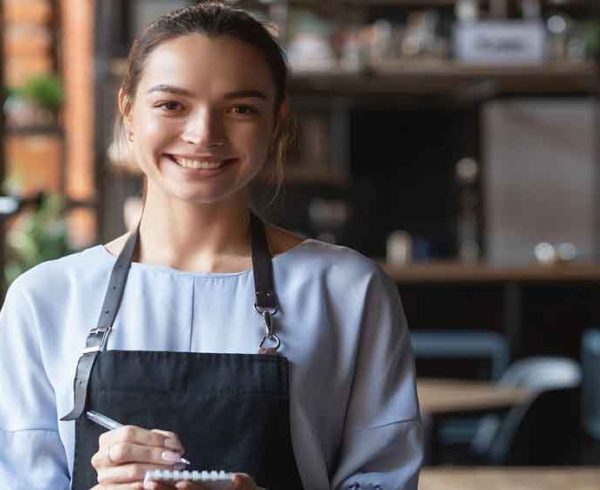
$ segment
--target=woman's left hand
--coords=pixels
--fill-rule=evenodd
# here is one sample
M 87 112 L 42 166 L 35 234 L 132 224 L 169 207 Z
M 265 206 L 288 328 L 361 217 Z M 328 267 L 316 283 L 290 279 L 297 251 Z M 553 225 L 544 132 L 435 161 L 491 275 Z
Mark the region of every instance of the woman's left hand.
M 178 490 L 206 490 L 207 487 L 197 483 L 183 481 L 175 484 L 174 486 L 158 482 L 148 482 L 144 484 L 144 490 L 168 490 L 174 488 Z M 255 484 L 253 479 L 248 475 L 239 473 L 234 475 L 234 479 L 231 488 L 233 490 L 263 490 Z

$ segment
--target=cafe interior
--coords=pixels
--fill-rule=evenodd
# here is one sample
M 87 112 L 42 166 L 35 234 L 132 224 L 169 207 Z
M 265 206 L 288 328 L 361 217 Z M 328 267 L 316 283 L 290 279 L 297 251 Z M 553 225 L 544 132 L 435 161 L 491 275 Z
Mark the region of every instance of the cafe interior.
M 410 328 L 425 435 L 425 457 L 419 488 L 423 490 L 600 490 L 600 66 L 600 1 L 586 0 L 230 0 L 267 23 L 284 46 L 292 72 L 289 94 L 296 135 L 289 149 L 282 190 L 267 178 L 258 182 L 254 206 L 271 221 L 305 236 L 351 247 L 376 260 L 398 286 Z M 3 0 L 0 4 L 1 140 L 0 263 L 4 288 L 31 266 L 119 236 L 139 217 L 143 178 L 114 133 L 115 96 L 124 74 L 125 56 L 136 33 L 160 14 L 193 1 L 180 0 Z

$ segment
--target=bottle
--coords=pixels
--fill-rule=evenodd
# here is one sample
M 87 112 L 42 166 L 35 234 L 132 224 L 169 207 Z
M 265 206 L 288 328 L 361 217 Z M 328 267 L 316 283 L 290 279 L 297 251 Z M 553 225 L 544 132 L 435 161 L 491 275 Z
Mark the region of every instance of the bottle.
M 409 264 L 412 258 L 412 239 L 410 234 L 404 231 L 396 230 L 389 235 L 386 242 L 386 259 L 388 264 L 404 265 Z
M 479 167 L 476 161 L 471 158 L 463 158 L 456 165 L 456 178 L 459 188 L 459 193 L 458 226 L 457 232 L 458 238 L 458 259 L 464 262 L 475 262 L 479 260 L 481 253 L 478 238 L 478 210 L 479 202 L 477 194 L 476 185 L 479 175 Z

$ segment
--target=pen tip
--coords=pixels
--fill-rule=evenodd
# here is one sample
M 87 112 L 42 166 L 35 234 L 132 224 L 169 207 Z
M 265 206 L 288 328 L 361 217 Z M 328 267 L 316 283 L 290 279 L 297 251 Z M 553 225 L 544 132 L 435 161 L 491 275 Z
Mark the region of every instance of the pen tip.
M 192 463 L 186 459 L 181 457 L 179 461 L 179 463 L 186 464 L 184 465 L 189 465 Z

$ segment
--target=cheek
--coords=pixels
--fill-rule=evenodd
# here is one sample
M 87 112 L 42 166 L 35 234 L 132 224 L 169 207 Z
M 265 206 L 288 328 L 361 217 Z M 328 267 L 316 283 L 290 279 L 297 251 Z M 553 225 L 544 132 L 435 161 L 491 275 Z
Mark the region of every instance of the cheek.
M 141 116 L 137 119 L 138 123 L 134 125 L 134 139 L 135 153 L 139 163 L 143 166 L 148 159 L 163 153 L 168 144 L 173 140 L 173 136 L 175 129 L 172 124 L 165 123 L 165 121 L 155 117 L 139 115 Z
M 271 142 L 271 132 L 269 126 L 265 124 L 264 125 L 260 125 L 244 127 L 237 131 L 235 137 L 230 136 L 230 142 L 234 145 L 244 149 L 251 156 L 262 163 L 268 152 L 269 146 Z
M 169 125 L 161 121 L 157 118 L 148 117 L 139 124 L 136 132 L 139 141 L 149 148 L 155 147 L 168 138 L 170 135 Z

